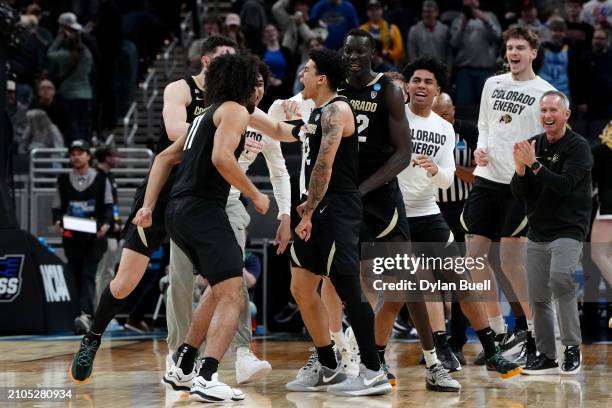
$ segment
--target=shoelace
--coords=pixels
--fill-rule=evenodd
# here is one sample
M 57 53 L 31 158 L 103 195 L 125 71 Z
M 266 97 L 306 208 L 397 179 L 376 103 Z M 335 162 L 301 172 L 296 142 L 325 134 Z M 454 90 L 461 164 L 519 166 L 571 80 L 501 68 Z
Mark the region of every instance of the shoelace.
M 444 368 L 441 364 L 437 364 L 430 368 L 432 369 L 431 370 L 433 375 L 436 380 L 452 380 L 452 378 L 449 374 Z
M 566 349 L 564 353 L 566 357 L 572 357 L 579 354 L 579 348 L 577 347 L 569 347 L 567 348 Z
M 514 369 L 516 365 L 507 360 L 498 352 L 499 353 L 495 354 L 492 358 L 492 362 L 500 369 L 504 371 L 508 371 Z
M 82 366 L 90 366 L 97 350 L 98 346 L 98 342 L 94 340 L 91 343 L 87 342 L 83 342 L 79 351 L 77 358 L 77 365 Z
M 318 361 L 318 356 L 316 352 L 316 349 L 312 348 L 308 348 L 312 353 L 309 357 L 306 364 L 302 367 L 302 370 L 306 370 L 314 367 Z

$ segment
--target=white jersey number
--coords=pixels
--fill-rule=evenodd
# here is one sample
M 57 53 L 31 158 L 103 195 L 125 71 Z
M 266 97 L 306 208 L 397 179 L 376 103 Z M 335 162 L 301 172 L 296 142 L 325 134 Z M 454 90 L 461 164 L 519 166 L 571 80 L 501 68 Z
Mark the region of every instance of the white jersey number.
M 366 135 L 362 136 L 361 133 L 367 129 L 369 125 L 369 118 L 368 116 L 363 114 L 359 114 L 356 118 L 358 126 L 358 141 L 361 143 L 366 142 L 367 138 Z
M 188 134 L 184 144 L 183 151 L 190 149 L 192 146 L 195 135 L 200 124 L 204 116 L 205 115 L 201 115 L 197 117 L 196 117 L 190 126 L 188 130 Z

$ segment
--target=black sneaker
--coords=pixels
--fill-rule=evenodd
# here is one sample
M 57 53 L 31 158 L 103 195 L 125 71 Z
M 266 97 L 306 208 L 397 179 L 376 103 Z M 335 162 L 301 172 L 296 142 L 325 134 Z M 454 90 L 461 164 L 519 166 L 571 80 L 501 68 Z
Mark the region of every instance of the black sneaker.
M 467 365 L 465 357 L 462 351 L 462 349 L 454 349 L 452 346 L 451 349 L 453 353 L 461 365 Z
M 557 360 L 547 358 L 544 354 L 540 354 L 532 361 L 531 365 L 525 367 L 522 373 L 526 375 L 554 375 L 560 373 L 558 364 Z
M 298 306 L 294 303 L 290 301 L 279 313 L 274 316 L 275 322 L 280 323 L 286 323 L 293 319 L 293 318 L 299 311 Z
M 562 374 L 575 374 L 579 372 L 581 365 L 581 357 L 580 346 L 566 346 L 564 354 L 564 359 L 562 365 Z
M 86 335 L 82 340 L 78 351 L 74 356 L 70 372 L 71 377 L 74 383 L 79 384 L 85 384 L 90 378 L 96 353 L 100 345 L 100 340 L 91 338 Z
M 438 358 L 442 364 L 446 371 L 450 373 L 460 371 L 462 367 L 460 363 L 455 355 L 449 347 L 445 347 L 443 348 L 436 348 Z
M 520 330 L 514 333 L 506 333 L 496 337 L 496 341 L 499 345 L 500 351 L 505 358 L 514 358 L 520 351 L 525 341 L 526 337 L 526 330 Z
M 480 366 L 485 365 L 486 361 L 486 358 L 484 350 L 481 350 L 477 355 L 474 361 L 474 365 L 476 365 Z
M 510 362 L 503 357 L 499 351 L 495 355 L 490 358 L 486 360 L 486 364 L 487 370 L 491 371 L 495 371 L 499 373 L 502 379 L 506 379 L 519 374 L 522 372 L 522 368 L 515 363 Z

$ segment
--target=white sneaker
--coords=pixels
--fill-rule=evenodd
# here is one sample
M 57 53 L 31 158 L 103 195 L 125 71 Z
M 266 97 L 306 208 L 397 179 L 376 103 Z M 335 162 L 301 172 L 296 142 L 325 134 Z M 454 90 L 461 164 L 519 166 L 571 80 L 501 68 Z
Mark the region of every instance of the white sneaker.
M 191 400 L 202 402 L 209 402 L 213 403 L 220 402 L 233 402 L 245 400 L 245 395 L 238 389 L 231 388 L 226 384 L 218 381 L 218 373 L 214 373 L 212 376 L 210 381 L 205 380 L 202 376 L 196 376 L 189 392 Z
M 183 373 L 182 369 L 174 364 L 173 364 L 162 379 L 162 384 L 163 384 L 175 391 L 190 391 L 196 374 L 195 370 L 187 374 Z
M 345 333 L 345 337 L 347 341 L 350 346 L 352 355 L 358 367 L 357 372 L 359 371 L 359 364 L 361 363 L 360 358 L 360 350 L 351 326 L 350 326 L 346 329 Z
M 266 376 L 272 369 L 271 365 L 267 361 L 258 359 L 249 348 L 239 348 L 237 351 L 235 366 L 236 372 L 236 380 L 237 384 L 244 384 L 258 380 Z

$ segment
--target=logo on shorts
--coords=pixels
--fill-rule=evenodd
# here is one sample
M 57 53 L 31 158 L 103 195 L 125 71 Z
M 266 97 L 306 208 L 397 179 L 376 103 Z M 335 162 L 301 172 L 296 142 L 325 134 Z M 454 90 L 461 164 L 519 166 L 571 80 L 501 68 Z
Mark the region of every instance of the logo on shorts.
M 22 281 L 21 277 L 24 261 L 24 255 L 7 255 L 0 258 L 0 302 L 11 302 L 16 299 L 20 292 L 21 285 Z
M 510 123 L 512 121 L 512 117 L 508 114 L 503 114 L 505 115 L 502 115 L 499 122 L 501 123 L 502 122 L 506 124 Z

